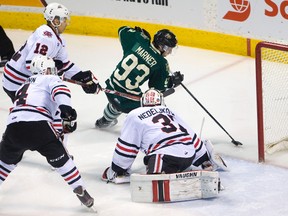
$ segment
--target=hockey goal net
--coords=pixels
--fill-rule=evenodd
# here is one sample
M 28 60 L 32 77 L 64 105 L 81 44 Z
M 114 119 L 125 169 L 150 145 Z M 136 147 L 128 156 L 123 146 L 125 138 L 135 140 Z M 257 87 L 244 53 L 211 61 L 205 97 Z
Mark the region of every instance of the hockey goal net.
M 258 130 L 258 154 L 259 162 L 265 162 L 265 154 L 272 154 L 277 151 L 288 149 L 288 46 L 282 44 L 267 42 L 259 42 L 256 47 L 256 76 L 257 98 L 257 108 Z

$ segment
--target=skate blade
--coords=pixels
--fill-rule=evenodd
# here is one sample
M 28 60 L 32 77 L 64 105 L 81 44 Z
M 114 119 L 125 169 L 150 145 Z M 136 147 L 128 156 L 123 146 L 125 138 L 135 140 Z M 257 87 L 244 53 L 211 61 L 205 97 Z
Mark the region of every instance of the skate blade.
M 88 209 L 90 210 L 90 211 L 98 215 L 98 212 L 95 206 L 94 205 Z
M 81 206 L 84 206 L 86 209 L 87 207 L 89 211 L 98 215 L 98 212 L 95 206 L 94 205 L 90 207 L 85 206 L 83 203 L 80 202 Z

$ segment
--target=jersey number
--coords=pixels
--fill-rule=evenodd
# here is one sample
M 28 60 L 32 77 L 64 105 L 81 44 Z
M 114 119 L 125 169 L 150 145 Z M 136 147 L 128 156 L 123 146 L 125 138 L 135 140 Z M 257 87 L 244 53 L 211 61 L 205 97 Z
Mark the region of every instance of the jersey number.
M 162 131 L 168 133 L 177 131 L 178 128 L 182 131 L 182 132 L 187 133 L 187 131 L 182 125 L 178 124 L 178 127 L 176 126 L 173 124 L 173 116 L 169 115 L 167 116 L 162 114 L 159 114 L 154 117 L 153 116 L 152 122 L 155 123 L 161 123 L 164 127 L 161 128 Z M 168 117 L 169 116 L 169 119 Z
M 119 81 L 126 80 L 125 83 L 125 87 L 128 89 L 132 90 L 139 87 L 140 83 L 149 75 L 150 69 L 144 64 L 138 64 L 138 58 L 133 54 L 131 54 L 124 58 L 121 64 L 121 66 L 124 70 L 123 74 L 120 74 L 118 68 L 115 70 L 114 75 Z M 130 80 L 132 79 L 127 78 L 132 70 L 137 70 L 138 74 L 135 78 L 135 80 Z M 140 73 L 140 71 L 142 71 L 145 73 Z
M 44 55 L 46 55 L 48 50 L 48 46 L 44 44 L 40 45 L 42 44 L 38 43 L 37 42 L 36 47 L 34 51 L 34 53 Z M 21 52 L 25 47 L 27 43 L 27 40 L 24 45 L 15 53 L 14 54 L 12 57 L 13 60 L 17 62 L 18 60 L 21 56 Z
M 29 87 L 29 84 L 25 84 L 21 89 L 19 89 L 15 98 L 16 103 L 17 107 L 18 105 L 22 105 L 26 104 L 26 100 L 27 96 L 28 96 L 27 91 Z
M 36 43 L 36 47 L 34 51 L 34 53 L 44 55 L 45 56 L 46 55 L 48 50 L 48 46 L 44 44 Z

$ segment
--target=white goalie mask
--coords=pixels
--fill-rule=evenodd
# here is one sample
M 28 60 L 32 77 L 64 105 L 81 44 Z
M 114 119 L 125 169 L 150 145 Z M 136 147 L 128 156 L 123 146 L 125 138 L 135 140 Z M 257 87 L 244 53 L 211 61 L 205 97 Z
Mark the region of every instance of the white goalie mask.
M 65 19 L 70 19 L 70 13 L 68 9 L 63 5 L 58 3 L 49 3 L 45 8 L 44 12 L 44 16 L 45 20 L 52 22 L 55 18 L 58 18 L 60 21 L 61 24 Z
M 30 67 L 30 71 L 35 75 L 37 74 L 44 75 L 57 75 L 57 69 L 55 65 L 55 63 L 53 59 L 49 57 L 40 55 L 37 55 L 32 59 Z
M 142 107 L 151 106 L 158 106 L 162 105 L 165 106 L 163 94 L 159 91 L 153 88 L 152 88 L 143 93 L 143 94 L 140 102 Z

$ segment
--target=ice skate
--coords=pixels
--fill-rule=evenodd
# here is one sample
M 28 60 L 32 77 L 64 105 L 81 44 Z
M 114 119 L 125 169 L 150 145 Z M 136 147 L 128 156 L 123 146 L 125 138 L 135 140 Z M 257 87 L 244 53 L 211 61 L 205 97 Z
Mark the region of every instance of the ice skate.
M 78 186 L 78 187 L 73 190 L 73 191 L 77 196 L 79 200 L 80 200 L 82 204 L 89 208 L 92 208 L 94 204 L 94 200 L 82 186 Z
M 95 127 L 99 129 L 102 129 L 111 127 L 115 126 L 118 122 L 118 121 L 119 120 L 115 119 L 112 121 L 105 120 L 107 119 L 103 117 L 99 119 L 98 119 L 95 124 Z

